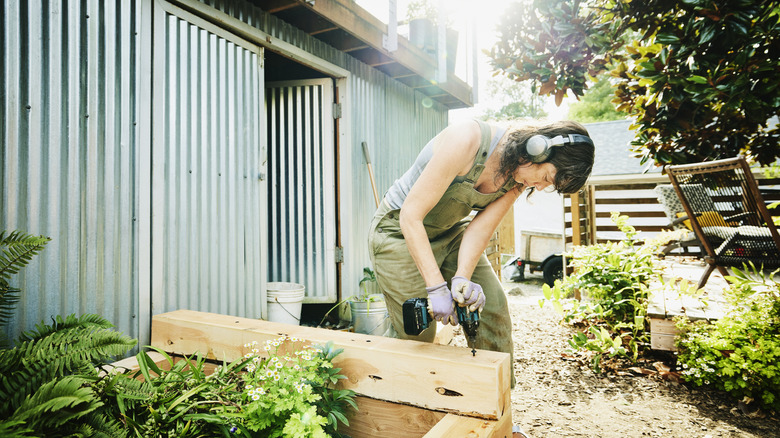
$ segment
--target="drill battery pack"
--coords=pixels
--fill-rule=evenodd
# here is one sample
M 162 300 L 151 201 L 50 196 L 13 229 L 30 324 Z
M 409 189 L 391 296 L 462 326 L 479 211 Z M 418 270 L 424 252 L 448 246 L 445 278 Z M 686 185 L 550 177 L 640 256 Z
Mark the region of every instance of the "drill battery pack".
M 430 326 L 430 319 L 427 306 L 427 299 L 423 298 L 412 298 L 403 303 L 402 308 L 404 331 L 407 335 L 417 336 Z

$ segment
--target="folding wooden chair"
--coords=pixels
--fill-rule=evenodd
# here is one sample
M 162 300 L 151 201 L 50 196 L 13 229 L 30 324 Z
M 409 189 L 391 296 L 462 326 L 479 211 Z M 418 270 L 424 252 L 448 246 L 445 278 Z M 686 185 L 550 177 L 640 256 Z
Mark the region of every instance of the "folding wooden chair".
M 728 275 L 727 267 L 739 267 L 748 262 L 752 262 L 759 268 L 780 268 L 780 237 L 760 193 L 755 179 L 747 163 L 743 157 L 684 165 L 667 166 L 667 172 L 689 218 L 691 227 L 700 241 L 706 254 L 703 258 L 709 265 L 697 284 L 702 288 L 716 267 L 723 276 Z

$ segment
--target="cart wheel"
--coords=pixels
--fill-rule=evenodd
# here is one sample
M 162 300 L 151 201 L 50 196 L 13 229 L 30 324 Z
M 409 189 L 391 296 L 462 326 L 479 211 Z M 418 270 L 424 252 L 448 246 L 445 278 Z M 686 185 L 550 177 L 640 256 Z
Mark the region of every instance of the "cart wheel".
M 544 282 L 552 288 L 556 279 L 563 279 L 563 256 L 556 256 L 558 257 L 550 258 L 544 265 L 543 270 L 543 274 Z

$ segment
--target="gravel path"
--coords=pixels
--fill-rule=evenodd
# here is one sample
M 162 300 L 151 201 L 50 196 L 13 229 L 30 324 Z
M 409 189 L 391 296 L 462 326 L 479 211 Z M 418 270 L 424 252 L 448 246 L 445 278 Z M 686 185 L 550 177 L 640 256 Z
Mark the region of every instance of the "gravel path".
M 512 315 L 515 350 L 514 370 L 518 385 L 512 390 L 513 421 L 530 437 L 701 437 L 780 437 L 780 419 L 776 413 L 742 411 L 736 401 L 719 392 L 690 388 L 684 384 L 660 378 L 658 374 L 652 376 L 636 375 L 627 371 L 607 376 L 594 374 L 589 367 L 567 353 L 567 341 L 571 332 L 569 328 L 558 323 L 557 316 L 550 306 L 540 309 L 538 301 L 542 296 L 540 275 L 529 274 L 523 283 L 505 283 Z M 645 368 L 652 368 L 653 360 L 673 365 L 673 356 L 661 355 L 644 364 Z M 465 346 L 465 339 L 457 332 L 453 344 Z

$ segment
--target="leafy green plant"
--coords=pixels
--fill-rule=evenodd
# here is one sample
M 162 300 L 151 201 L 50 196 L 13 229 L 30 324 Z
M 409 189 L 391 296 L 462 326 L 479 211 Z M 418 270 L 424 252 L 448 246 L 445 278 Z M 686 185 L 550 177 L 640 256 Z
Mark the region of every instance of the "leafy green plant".
M 646 329 L 646 312 L 650 281 L 655 278 L 661 280 L 654 263 L 653 255 L 665 240 L 655 239 L 638 246 L 636 229 L 628 224 L 628 217 L 612 211 L 611 219 L 626 236 L 623 241 L 575 247 L 569 258 L 575 272 L 562 282 L 557 280 L 553 287 L 543 286 L 544 299 L 539 301 L 541 307 L 548 301 L 563 318 L 563 322 L 583 327 L 568 343 L 575 350 L 582 350 L 591 352 L 591 366 L 597 373 L 601 371 L 600 364 L 603 357 L 629 357 L 635 361 L 642 347 L 648 340 Z M 568 299 L 578 290 L 584 299 Z
M 375 272 L 369 267 L 363 267 L 363 276 L 358 283 L 359 293 L 351 295 L 338 302 L 328 310 L 320 321 L 319 326 L 322 326 L 330 313 L 337 308 L 351 301 L 358 302 L 365 302 L 369 307 L 371 302 L 385 301 L 383 295 L 379 292 Z
M 31 436 L 63 437 L 68 436 L 92 436 L 123 437 L 125 433 L 120 424 L 109 415 L 105 415 L 104 404 L 90 385 L 91 379 L 97 376 L 96 367 L 111 361 L 114 357 L 124 354 L 135 345 L 135 341 L 111 329 L 113 325 L 98 315 L 86 314 L 79 317 L 71 315 L 63 319 L 58 316 L 51 325 L 38 324 L 35 331 L 23 333 L 12 349 L 0 350 L 0 416 L 0 431 L 4 428 L 16 431 L 30 430 Z
M 340 369 L 333 368 L 332 361 L 342 350 L 333 348 L 332 343 L 318 347 L 312 347 L 293 337 L 283 336 L 275 340 L 266 342 L 263 348 L 269 356 L 265 359 L 261 358 L 256 342 L 247 346 L 253 350 L 245 356 L 253 362 L 247 368 L 247 373 L 244 377 L 245 384 L 244 399 L 246 403 L 242 412 L 247 428 L 268 437 L 294 436 L 328 437 L 327 430 L 336 433 L 339 421 L 348 425 L 346 407 L 358 408 L 353 400 L 354 391 L 333 389 L 336 383 L 345 377 L 339 374 Z
M 224 437 L 239 436 L 249 437 L 254 436 L 243 424 L 241 413 L 243 380 L 240 373 L 250 361 L 244 359 L 218 366 L 212 374 L 207 371 L 208 364 L 203 356 L 186 357 L 176 361 L 165 352 L 155 348 L 163 357 L 165 366 L 158 366 L 145 351 L 136 354 L 139 369 L 132 373 L 112 373 L 95 380 L 94 387 L 110 408 L 111 414 L 122 421 L 133 437 L 185 437 L 220 436 Z
M 80 316 L 55 317 L 51 325 L 37 324 L 35 330 L 22 333 L 11 348 L 0 349 L 0 435 L 9 437 L 42 436 L 52 437 L 77 436 L 123 437 L 125 433 L 120 424 L 109 416 L 104 415 L 103 403 L 90 387 L 90 379 L 98 374 L 95 367 L 123 354 L 135 345 L 135 341 L 113 331 L 110 323 L 98 315 L 87 314 Z M 32 260 L 51 239 L 47 237 L 30 235 L 17 231 L 0 233 L 0 245 L 2 249 L 0 256 L 0 326 L 7 326 L 22 292 L 10 284 L 11 278 Z
M 755 400 L 760 405 L 780 411 L 780 326 L 780 284 L 773 279 L 778 270 L 766 277 L 752 264 L 743 270 L 733 269 L 734 275 L 727 278 L 731 284 L 724 294 L 727 302 L 725 316 L 711 324 L 704 321 L 691 322 L 681 318 L 675 321 L 680 332 L 676 340 L 678 351 L 678 361 L 683 368 L 682 377 L 696 386 L 708 385 L 727 392 L 737 398 L 741 398 L 747 403 Z
M 112 373 L 95 380 L 94 386 L 110 409 L 112 415 L 122 421 L 133 436 L 140 437 L 281 437 L 296 436 L 317 437 L 338 436 L 338 423 L 348 424 L 347 409 L 356 408 L 354 391 L 334 388 L 338 381 L 344 378 L 331 362 L 342 352 L 330 343 L 324 346 L 308 346 L 300 339 L 284 336 L 265 343 L 260 350 L 257 342 L 244 345 L 251 350 L 244 358 L 218 366 L 212 373 L 208 371 L 209 364 L 202 356 L 186 357 L 176 361 L 163 351 L 155 348 L 164 358 L 164 366 L 156 364 L 145 351 L 136 356 L 140 368 L 132 373 Z
M 780 62 L 775 43 L 780 35 L 780 4 L 777 0 L 714 2 L 710 0 L 644 1 L 582 0 L 538 0 L 514 3 L 504 11 L 498 28 L 499 40 L 489 53 L 494 69 L 517 81 L 531 80 L 541 95 L 554 95 L 558 105 L 570 89 L 575 96 L 582 96 L 592 78 L 608 71 L 616 85 L 614 104 L 635 121 L 636 137 L 632 143 L 633 151 L 645 160 L 653 159 L 657 165 L 706 161 L 743 154 L 762 164 L 774 162 L 780 153 L 777 147 L 778 128 L 767 122 L 780 111 L 780 87 L 775 77 Z
M 6 327 L 10 321 L 20 297 L 21 290 L 10 285 L 11 277 L 16 274 L 35 257 L 51 239 L 44 236 L 35 236 L 16 231 L 7 234 L 3 230 L 0 234 L 0 247 L 2 251 L 0 255 L 0 329 Z M 3 330 L 0 334 L 0 348 L 8 348 L 8 342 L 6 334 Z

